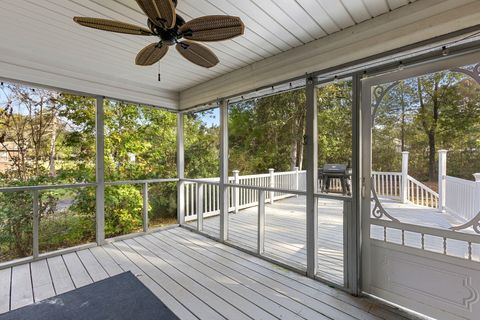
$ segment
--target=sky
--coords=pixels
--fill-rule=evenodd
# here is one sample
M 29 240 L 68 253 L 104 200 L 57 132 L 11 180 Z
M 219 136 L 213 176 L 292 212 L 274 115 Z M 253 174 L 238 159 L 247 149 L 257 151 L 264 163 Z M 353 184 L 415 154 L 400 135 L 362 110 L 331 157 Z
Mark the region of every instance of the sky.
M 215 109 L 211 109 L 204 112 L 199 112 L 199 118 L 205 123 L 207 127 L 217 126 L 217 128 L 220 124 L 220 112 L 219 108 L 213 108 Z

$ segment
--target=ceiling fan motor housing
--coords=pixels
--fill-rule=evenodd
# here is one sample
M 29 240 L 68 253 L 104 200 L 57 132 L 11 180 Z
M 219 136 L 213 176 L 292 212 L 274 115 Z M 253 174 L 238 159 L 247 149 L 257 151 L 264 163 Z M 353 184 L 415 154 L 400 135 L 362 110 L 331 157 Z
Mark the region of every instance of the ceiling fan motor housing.
M 185 20 L 177 14 L 176 17 L 176 23 L 174 28 L 167 28 L 161 27 L 155 24 L 154 24 L 149 18 L 147 22 L 148 26 L 153 33 L 159 36 L 163 44 L 170 46 L 174 45 L 179 41 L 176 41 L 184 36 L 178 31 L 180 27 L 185 24 Z

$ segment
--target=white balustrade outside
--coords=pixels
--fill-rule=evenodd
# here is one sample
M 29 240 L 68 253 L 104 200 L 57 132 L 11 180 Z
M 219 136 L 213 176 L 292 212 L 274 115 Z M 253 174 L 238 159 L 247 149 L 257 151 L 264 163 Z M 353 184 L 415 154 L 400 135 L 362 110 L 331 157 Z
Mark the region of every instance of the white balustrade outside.
M 230 212 L 237 212 L 242 209 L 258 205 L 258 193 L 256 190 L 241 188 L 242 185 L 260 187 L 299 190 L 305 190 L 306 184 L 306 172 L 297 170 L 285 172 L 271 172 L 263 174 L 250 175 L 240 176 L 237 171 L 234 171 L 234 176 L 229 177 L 228 182 L 239 184 L 239 188 L 228 188 L 228 203 Z M 203 218 L 219 214 L 219 188 L 218 184 L 205 184 L 201 193 L 197 196 L 198 183 L 189 181 L 184 183 L 185 201 L 185 221 L 191 221 L 197 219 L 197 209 L 198 203 L 202 203 Z M 291 194 L 278 192 L 266 192 L 266 202 L 271 203 L 273 201 L 296 196 Z M 207 179 L 201 179 L 202 181 L 219 182 L 219 178 L 209 178 Z M 201 196 L 201 201 L 197 198 Z
M 460 217 L 466 221 L 469 221 L 475 217 L 480 211 L 480 174 L 475 174 L 477 181 L 471 181 L 454 177 L 448 176 L 445 177 L 446 190 L 445 191 L 446 196 L 445 199 L 445 206 L 447 212 Z

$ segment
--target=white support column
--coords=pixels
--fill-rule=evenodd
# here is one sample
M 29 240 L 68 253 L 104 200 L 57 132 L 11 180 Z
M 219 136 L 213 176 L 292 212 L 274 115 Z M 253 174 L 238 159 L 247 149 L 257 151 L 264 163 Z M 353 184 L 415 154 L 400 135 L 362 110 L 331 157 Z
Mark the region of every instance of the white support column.
M 105 177 L 104 173 L 105 169 L 104 164 L 104 143 L 105 139 L 104 134 L 104 98 L 100 96 L 96 98 L 96 185 L 96 241 L 99 246 L 105 243 L 105 207 L 104 203 L 105 197 Z
M 228 241 L 228 225 L 229 219 L 228 214 L 228 188 L 225 187 L 225 184 L 228 183 L 228 104 L 225 100 L 221 100 L 220 105 L 220 173 L 219 190 L 220 220 L 220 241 Z
M 275 181 L 274 170 L 273 168 L 269 168 L 269 187 L 271 188 L 275 188 Z M 273 204 L 274 202 L 274 192 L 272 191 L 269 192 L 270 204 Z
M 258 190 L 258 219 L 257 224 L 258 228 L 257 239 L 257 253 L 260 254 L 260 255 L 264 253 L 265 249 L 265 191 L 262 190 Z
M 409 159 L 409 152 L 405 151 L 403 152 L 402 153 L 402 169 L 401 198 L 402 203 L 406 204 L 408 201 L 408 169 L 409 163 L 408 165 Z
M 476 195 L 474 199 L 475 203 L 475 214 L 480 212 L 480 173 L 476 173 L 472 175 L 474 176 L 476 185 L 475 186 L 475 195 Z
M 177 116 L 177 179 L 184 179 L 184 117 L 184 113 L 178 113 Z M 177 185 L 177 221 L 180 225 L 185 223 L 185 187 L 183 181 L 179 181 Z
M 203 215 L 204 211 L 203 204 L 204 203 L 203 190 L 204 185 L 200 183 L 197 183 L 197 195 L 196 193 L 197 203 L 197 230 L 199 231 L 203 231 Z
M 234 204 L 234 213 L 236 214 L 238 213 L 239 203 L 239 192 L 240 192 L 239 188 L 234 188 L 233 192 Z M 234 180 L 234 184 L 239 184 L 239 175 L 240 171 L 238 170 L 234 170 L 232 171 Z
M 439 160 L 438 175 L 438 184 L 439 204 L 439 211 L 441 212 L 445 212 L 446 210 L 446 179 L 445 181 L 447 166 L 447 150 L 439 150 L 438 153 L 439 153 L 439 157 L 438 162 Z
M 344 241 L 346 244 L 344 247 L 344 265 L 348 267 L 344 272 L 345 286 L 352 294 L 357 295 L 361 294 L 360 283 L 361 272 L 360 267 L 361 259 L 360 255 L 361 239 L 361 221 L 360 217 L 361 207 L 361 185 L 360 181 L 361 165 L 361 144 L 362 140 L 361 123 L 361 73 L 353 75 L 352 88 L 352 167 L 351 188 L 352 200 L 350 204 L 346 200 L 344 203 Z
M 295 190 L 299 190 L 299 169 L 298 167 L 294 167 L 295 177 Z M 298 195 L 296 195 L 296 198 L 298 198 Z
M 149 225 L 148 209 L 149 203 L 148 187 L 148 183 L 144 183 L 142 187 L 143 209 L 142 211 L 143 225 L 143 231 L 146 232 L 148 231 Z
M 33 239 L 32 250 L 33 256 L 34 258 L 38 258 L 39 254 L 39 235 L 40 213 L 39 202 L 40 198 L 39 191 L 34 189 L 33 194 L 33 223 L 32 221 L 33 231 L 32 237 Z
M 317 92 L 314 79 L 308 75 L 306 87 L 306 137 L 306 181 L 307 185 L 306 204 L 306 241 L 307 263 L 307 276 L 312 277 L 316 276 L 318 265 L 318 209 L 317 200 L 314 195 L 317 191 L 318 165 L 318 152 L 317 103 Z

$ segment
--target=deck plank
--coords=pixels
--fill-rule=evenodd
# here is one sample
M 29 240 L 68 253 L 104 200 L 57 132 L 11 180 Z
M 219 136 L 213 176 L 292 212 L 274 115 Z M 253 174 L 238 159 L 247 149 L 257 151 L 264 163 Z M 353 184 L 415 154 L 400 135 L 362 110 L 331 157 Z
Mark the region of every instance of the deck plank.
M 8 312 L 10 309 L 10 298 L 11 278 L 12 268 L 5 268 L 7 269 L 0 270 L 0 314 L 3 313 Z
M 92 279 L 85 268 L 75 252 L 63 255 L 63 258 L 76 288 L 77 288 L 93 283 Z
M 31 272 L 33 288 L 34 298 L 35 302 L 41 301 L 50 297 L 55 296 L 55 292 L 49 269 L 46 260 L 40 260 L 31 263 Z
M 219 315 L 212 310 L 212 312 L 207 311 L 193 299 L 189 295 L 185 295 L 186 290 L 178 288 L 171 288 L 169 285 L 172 279 L 167 279 L 160 277 L 152 277 L 152 275 L 145 272 L 139 267 L 145 266 L 145 263 L 139 263 L 139 266 L 133 262 L 123 253 L 113 245 L 108 245 L 101 248 L 103 250 L 125 271 L 130 271 L 148 288 L 173 312 L 182 319 L 198 319 L 197 316 L 201 315 L 205 319 L 213 315 L 214 315 Z M 195 306 L 192 310 L 188 307 L 192 304 Z M 216 320 L 215 316 L 211 318 Z M 149 271 L 149 267 L 145 268 Z
M 335 319 L 358 319 L 351 315 L 344 312 L 340 306 L 327 304 L 324 300 L 326 296 L 322 297 L 322 299 L 318 300 L 305 294 L 298 288 L 293 288 L 286 285 L 281 281 L 278 281 L 258 273 L 255 278 L 258 281 L 280 293 L 286 294 L 292 299 L 310 308 L 327 317 Z M 165 233 L 186 236 L 183 241 L 177 238 L 177 240 L 193 247 L 197 250 L 201 250 L 204 255 L 222 263 L 230 267 L 232 271 L 248 275 L 256 271 L 255 266 L 250 265 L 251 269 L 243 264 L 250 264 L 247 262 L 239 261 L 238 258 L 230 260 L 228 252 L 224 251 L 218 248 L 216 243 L 212 240 L 200 241 L 189 239 L 190 234 L 185 231 L 179 230 L 170 230 Z M 336 302 L 341 303 L 338 299 Z M 371 319 L 376 318 L 372 316 Z
M 49 258 L 48 257 L 47 261 L 50 271 L 56 295 L 58 295 L 75 289 L 75 287 L 67 268 L 61 256 Z
M 31 278 L 30 267 L 29 263 L 13 267 L 12 271 L 11 288 L 11 310 L 16 309 L 32 303 L 33 303 L 33 295 Z
M 159 272 L 178 286 L 186 289 L 191 295 L 197 299 L 197 302 L 204 306 L 208 306 L 210 310 L 217 314 L 216 318 L 220 318 L 224 317 L 228 319 L 248 319 L 248 317 L 237 309 L 233 308 L 230 304 L 220 298 L 210 291 L 203 287 L 193 280 L 177 270 L 165 261 L 155 256 L 147 251 L 136 246 L 138 252 L 130 246 L 125 241 L 120 243 L 115 243 L 115 246 L 119 248 L 124 254 L 141 263 L 149 267 L 152 266 L 151 272 L 159 274 Z M 142 255 L 148 257 L 148 261 L 143 258 Z
M 133 240 L 139 245 L 148 250 L 160 258 L 164 258 L 182 273 L 186 274 L 191 278 L 197 281 L 198 283 L 216 294 L 250 317 L 257 319 L 268 319 L 272 320 L 276 318 L 259 307 L 251 301 L 247 299 L 242 295 L 236 292 L 238 289 L 239 283 L 233 283 L 220 275 L 214 273 L 214 270 L 210 268 L 204 268 L 200 270 L 193 267 L 198 265 L 193 264 L 191 260 L 185 262 L 177 257 L 183 253 L 177 252 L 171 255 L 170 250 L 164 250 L 161 245 L 157 246 L 152 242 L 148 241 L 145 237 L 140 237 Z
M 95 258 L 107 273 L 110 276 L 112 276 L 120 274 L 125 271 L 110 257 L 110 255 L 101 247 L 96 247 L 89 249 L 89 250 Z
M 88 273 L 94 282 L 102 280 L 106 278 L 108 278 L 108 274 L 96 259 L 90 251 L 91 250 L 85 249 L 87 250 L 82 250 L 77 252 L 77 254 L 79 258 L 83 264 Z
M 303 319 L 296 313 L 303 307 L 297 303 L 294 308 L 288 309 L 289 303 L 286 301 L 288 297 L 269 288 L 251 278 L 238 273 L 219 263 L 209 258 L 202 255 L 197 251 L 189 248 L 165 235 L 161 237 L 152 236 L 146 237 L 146 240 L 150 241 L 156 245 L 171 249 L 178 246 L 180 249 L 172 250 L 178 258 L 183 258 L 191 266 L 207 272 L 217 280 L 233 286 L 237 291 L 240 294 L 256 303 L 259 307 L 263 308 L 268 312 L 279 318 L 290 319 Z

